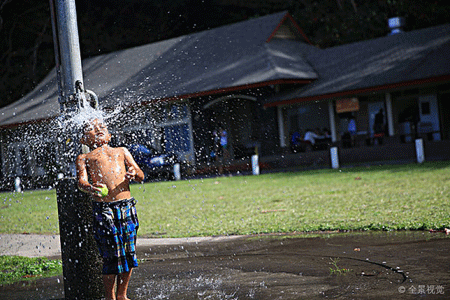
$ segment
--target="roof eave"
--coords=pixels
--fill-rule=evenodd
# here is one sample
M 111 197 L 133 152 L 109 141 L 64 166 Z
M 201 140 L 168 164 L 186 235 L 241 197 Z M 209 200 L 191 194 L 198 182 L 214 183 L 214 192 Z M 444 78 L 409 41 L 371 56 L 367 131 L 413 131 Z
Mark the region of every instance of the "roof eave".
M 178 100 L 208 96 L 245 90 L 263 87 L 272 85 L 289 84 L 308 84 L 314 81 L 311 79 L 276 79 L 268 81 L 242 85 L 223 88 L 186 94 L 167 97 L 165 98 L 160 98 L 138 102 L 131 105 L 133 107 L 138 107 L 156 103 L 165 102 L 169 102 Z
M 33 120 L 23 122 L 6 124 L 0 125 L 0 130 L 16 128 L 20 126 L 33 125 L 51 121 L 58 117 L 59 116 L 52 116 L 54 117 L 49 117 Z
M 337 98 L 352 95 L 374 92 L 387 91 L 404 87 L 416 86 L 426 84 L 443 82 L 450 81 L 450 75 L 442 75 L 444 76 L 433 77 L 402 82 L 370 87 L 351 90 L 342 91 L 331 93 L 311 96 L 303 97 L 298 97 L 285 100 L 282 100 L 264 104 L 264 107 L 273 107 L 313 101 Z

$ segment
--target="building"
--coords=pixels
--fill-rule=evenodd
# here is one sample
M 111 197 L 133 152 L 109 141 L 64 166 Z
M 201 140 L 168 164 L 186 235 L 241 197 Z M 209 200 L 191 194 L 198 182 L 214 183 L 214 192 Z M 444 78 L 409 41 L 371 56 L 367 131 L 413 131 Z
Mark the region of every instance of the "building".
M 117 143 L 126 143 L 128 139 L 133 138 L 166 152 L 175 152 L 182 161 L 198 170 L 212 165 L 213 133 L 221 125 L 228 133 L 228 167 L 248 168 L 248 156 L 257 151 L 264 167 L 328 164 L 330 158 L 327 149 L 331 144 L 339 147 L 341 160 L 345 163 L 379 160 L 412 160 L 414 156 L 414 138 L 423 137 L 427 142 L 427 157 L 438 159 L 449 159 L 448 142 L 450 138 L 449 109 L 450 76 L 449 59 L 450 24 L 321 50 L 310 43 L 300 28 L 286 11 L 197 33 L 83 60 L 84 85 L 98 95 L 101 108 L 108 111 L 121 107 L 121 112 L 110 126 L 117 137 Z M 66 137 L 57 133 L 50 134 L 59 115 L 58 92 L 54 70 L 30 93 L 18 101 L 0 110 L 2 175 L 10 183 L 10 177 L 20 176 L 33 179 L 55 173 Z M 308 128 L 328 128 L 331 137 L 319 147 L 291 148 L 291 137 L 294 132 L 301 134 Z M 356 132 L 348 133 L 349 120 L 355 121 Z M 382 130 L 375 132 L 375 119 L 382 121 Z M 383 116 L 375 116 L 383 108 Z

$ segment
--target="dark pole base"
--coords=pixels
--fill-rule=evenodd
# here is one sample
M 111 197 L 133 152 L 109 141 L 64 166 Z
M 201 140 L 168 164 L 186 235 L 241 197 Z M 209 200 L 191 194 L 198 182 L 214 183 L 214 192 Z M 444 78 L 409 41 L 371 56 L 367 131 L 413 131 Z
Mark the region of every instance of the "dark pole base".
M 78 190 L 75 178 L 65 178 L 58 181 L 57 186 L 57 197 L 61 246 L 63 267 L 65 299 L 101 299 L 103 296 L 103 284 L 101 271 L 102 267 L 102 263 L 95 240 L 93 236 L 92 223 L 93 218 L 91 198 Z

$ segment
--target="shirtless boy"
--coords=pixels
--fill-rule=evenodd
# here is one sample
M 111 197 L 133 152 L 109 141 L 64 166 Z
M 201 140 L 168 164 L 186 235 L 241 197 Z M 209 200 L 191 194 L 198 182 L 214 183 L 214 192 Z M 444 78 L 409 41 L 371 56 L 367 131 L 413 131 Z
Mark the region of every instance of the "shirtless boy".
M 129 186 L 131 179 L 140 182 L 144 180 L 144 175 L 128 150 L 122 147 L 114 148 L 108 145 L 111 138 L 106 126 L 101 120 L 95 119 L 87 122 L 84 128 L 81 143 L 87 145 L 92 151 L 88 153 L 79 155 L 76 160 L 78 185 L 79 189 L 93 196 L 94 226 L 94 236 L 99 247 L 100 253 L 103 258 L 103 278 L 105 289 L 105 299 L 123 300 L 127 298 L 127 290 L 133 267 L 138 267 L 135 250 L 136 235 L 139 225 L 136 212 L 135 201 L 131 196 Z M 107 195 L 102 197 L 101 191 L 105 186 L 108 190 Z M 117 295 L 115 293 L 117 280 Z

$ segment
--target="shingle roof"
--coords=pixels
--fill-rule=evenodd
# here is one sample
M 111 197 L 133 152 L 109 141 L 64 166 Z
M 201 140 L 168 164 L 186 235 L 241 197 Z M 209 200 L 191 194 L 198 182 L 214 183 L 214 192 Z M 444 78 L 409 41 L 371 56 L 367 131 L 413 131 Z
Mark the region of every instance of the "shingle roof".
M 99 95 L 101 106 L 113 105 L 120 101 L 131 103 L 178 97 L 185 97 L 241 89 L 260 83 L 268 84 L 279 81 L 314 81 L 292 92 L 278 95 L 267 100 L 266 107 L 322 97 L 334 97 L 340 93 L 346 93 L 398 83 L 450 75 L 450 25 L 443 25 L 321 50 L 299 40 L 279 39 L 275 33 L 281 22 L 293 22 L 286 12 L 275 14 L 180 37 L 99 56 L 83 60 L 84 86 Z M 59 116 L 59 109 L 55 71 L 52 71 L 33 91 L 18 101 L 0 110 L 0 126 L 22 123 Z
M 291 18 L 286 18 L 287 12 L 274 14 L 205 31 L 91 58 L 83 60 L 84 86 L 98 95 L 100 99 L 100 104 L 104 106 L 117 104 L 117 101 L 138 102 L 164 98 L 183 97 L 200 93 L 215 92 L 230 88 L 244 88 L 252 84 L 282 80 L 309 80 L 317 78 L 317 74 L 303 58 L 304 54 L 318 49 L 299 40 L 279 40 L 273 33 L 281 22 L 292 22 Z M 57 96 L 56 71 L 52 71 L 35 90 L 18 101 L 0 110 L 0 125 L 16 124 L 38 119 L 52 118 L 60 114 Z M 271 37 L 270 42 L 265 42 Z
M 371 88 L 380 88 L 398 83 L 412 82 L 417 80 L 440 77 L 450 75 L 450 24 L 443 25 L 379 38 L 340 46 L 312 52 L 305 57 L 319 75 L 319 79 L 310 84 L 291 92 L 275 96 L 267 101 L 266 106 L 271 106 L 307 100 L 318 96 L 331 98 L 335 96 L 346 92 L 359 91 Z

